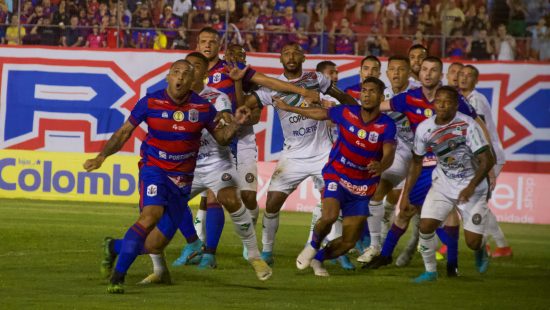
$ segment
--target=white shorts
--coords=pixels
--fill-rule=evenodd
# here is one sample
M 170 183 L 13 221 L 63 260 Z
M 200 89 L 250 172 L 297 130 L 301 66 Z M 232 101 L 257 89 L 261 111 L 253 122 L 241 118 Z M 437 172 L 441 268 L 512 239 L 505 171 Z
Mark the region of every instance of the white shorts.
M 394 188 L 398 187 L 402 183 L 404 186 L 404 181 L 408 172 L 409 163 L 412 157 L 412 153 L 409 147 L 398 147 L 395 154 L 394 160 L 391 166 L 386 170 L 382 173 L 381 178 L 387 180 L 392 184 Z M 402 188 L 403 186 L 399 187 Z
M 322 175 L 322 170 L 328 159 L 329 153 L 311 158 L 293 159 L 295 158 L 286 158 L 284 152 L 281 157 L 271 178 L 268 192 L 277 191 L 289 194 L 293 192 L 297 188 L 299 184 L 307 178 L 312 177 L 316 189 L 321 190 L 324 188 L 324 183 Z
M 220 169 L 213 170 L 209 169 L 208 170 L 204 169 L 195 170 L 195 174 L 192 185 L 191 193 L 190 197 L 193 197 L 197 195 L 202 192 L 206 194 L 205 190 L 209 189 L 217 196 L 218 192 L 222 189 L 228 187 L 237 187 L 237 183 L 235 179 L 236 171 L 232 164 L 229 164 Z M 206 198 L 206 195 L 202 196 Z
M 436 190 L 432 186 L 427 195 L 421 211 L 421 218 L 427 218 L 440 220 L 442 223 L 446 218 L 456 205 L 463 221 L 464 230 L 479 234 L 484 234 L 487 220 L 487 215 L 489 211 L 487 200 L 487 193 L 485 189 L 476 191 L 466 204 L 456 204 L 459 202 L 455 199 L 450 198 Z
M 493 168 L 495 172 L 495 176 L 498 177 L 501 172 L 503 168 L 504 164 L 495 164 Z
M 238 150 L 237 155 L 236 162 L 235 160 L 237 181 L 240 191 L 250 191 L 257 192 L 257 161 L 258 153 L 256 148 L 254 144 L 254 148 L 250 148 L 242 149 Z

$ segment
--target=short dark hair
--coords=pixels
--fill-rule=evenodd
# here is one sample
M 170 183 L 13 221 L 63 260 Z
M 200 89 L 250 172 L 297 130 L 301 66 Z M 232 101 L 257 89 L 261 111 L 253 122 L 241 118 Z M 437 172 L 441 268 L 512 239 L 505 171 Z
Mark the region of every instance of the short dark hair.
M 171 64 L 170 69 L 170 70 L 176 65 L 181 63 L 185 63 L 186 64 L 190 67 L 194 69 L 194 67 L 190 62 L 185 59 L 180 59 L 175 61 Z
M 454 66 L 459 66 L 464 67 L 464 64 L 459 62 L 455 62 L 451 63 L 449 67 Z
M 304 53 L 304 51 L 300 44 L 296 43 L 298 42 L 290 41 L 283 45 L 283 47 L 281 49 L 281 53 L 282 55 L 282 51 L 285 47 L 290 46 L 294 46 L 298 47 L 299 50 L 303 53 Z
M 438 63 L 440 66 L 440 71 L 444 70 L 443 69 L 443 63 L 439 57 L 433 56 L 427 56 L 422 62 L 422 63 L 427 62 Z
M 337 66 L 334 62 L 330 61 L 322 61 L 317 64 L 316 69 L 317 72 L 321 72 L 327 68 L 327 67 L 332 66 L 336 67 Z
M 192 52 L 186 56 L 186 60 L 189 57 L 195 57 L 199 59 L 204 63 L 206 67 L 208 67 L 209 62 L 208 58 L 201 53 L 199 52 Z
M 227 46 L 227 50 L 234 49 L 240 49 L 244 50 L 244 47 L 241 45 L 236 43 L 232 43 Z
M 463 69 L 468 68 L 474 71 L 475 73 L 476 78 L 479 77 L 479 71 L 475 66 L 471 65 L 465 65 L 463 68 Z
M 365 78 L 362 84 L 371 83 L 372 83 L 376 84 L 378 88 L 380 93 L 383 94 L 384 90 L 386 87 L 384 83 L 384 82 L 377 78 L 372 76 L 370 77 Z
M 436 94 L 440 92 L 447 92 L 450 96 L 451 94 L 451 99 L 458 104 L 459 96 L 458 90 L 454 88 L 454 87 L 446 85 L 447 86 L 443 86 L 439 87 L 436 91 Z
M 409 58 L 401 55 L 393 55 L 395 56 L 390 56 L 388 60 L 388 64 L 392 61 L 402 61 L 406 62 L 407 66 L 409 66 L 410 65 L 409 60 Z
M 408 51 L 408 55 L 412 50 L 419 49 L 421 49 L 425 51 L 427 55 L 428 53 L 429 55 L 429 52 L 427 48 L 421 44 L 415 44 L 411 46 Z
M 197 36 L 197 40 L 200 35 L 200 34 L 205 33 L 209 33 L 217 35 L 219 38 L 220 36 L 219 32 L 215 29 L 211 27 L 207 26 L 208 27 L 203 27 L 199 32 Z
M 379 59 L 376 56 L 371 55 L 364 57 L 361 61 L 361 67 L 362 67 L 365 61 L 370 60 L 378 63 L 379 67 L 381 67 L 381 63 Z

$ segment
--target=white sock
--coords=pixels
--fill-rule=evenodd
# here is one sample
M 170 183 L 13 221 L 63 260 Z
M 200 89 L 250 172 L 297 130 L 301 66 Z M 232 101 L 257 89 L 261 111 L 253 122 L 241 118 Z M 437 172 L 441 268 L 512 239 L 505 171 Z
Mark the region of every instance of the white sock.
M 420 233 L 419 250 L 423 258 L 424 264 L 427 272 L 437 272 L 437 263 L 435 253 L 437 246 L 437 240 L 435 237 L 435 232 L 430 234 L 426 234 Z
M 313 232 L 315 225 L 321 216 L 322 212 L 321 204 L 319 202 L 319 204 L 315 206 L 312 212 L 312 217 L 307 244 L 309 244 L 312 239 Z
M 371 200 L 369 204 L 369 209 L 370 215 L 367 219 L 370 233 L 371 241 L 370 246 L 380 246 L 380 239 L 382 226 L 382 222 L 384 214 L 384 209 L 382 201 L 375 201 Z
M 275 239 L 275 235 L 278 229 L 279 223 L 279 212 L 275 213 L 269 213 L 266 211 L 263 216 L 263 223 L 262 221 L 263 227 L 262 234 L 263 252 L 272 252 L 273 250 Z
M 152 260 L 153 266 L 153 273 L 159 276 L 163 274 L 163 273 L 167 271 L 167 267 L 165 258 L 164 253 L 160 254 L 149 254 Z
M 206 211 L 204 210 L 199 209 L 197 213 L 195 218 L 194 225 L 198 237 L 201 241 L 205 242 L 206 234 L 205 227 Z
M 382 223 L 381 236 L 381 243 L 383 244 L 386 238 L 388 232 L 391 227 L 392 222 L 393 223 L 395 215 L 395 204 L 390 203 L 386 200 L 384 200 L 384 215 Z
M 341 215 L 342 214 L 340 214 L 336 222 L 333 224 L 330 232 L 325 239 L 327 240 L 327 243 L 338 238 L 342 236 L 343 225 L 342 224 L 343 219 Z
M 235 230 L 237 234 L 240 238 L 247 249 L 249 258 L 256 258 L 260 256 L 258 248 L 256 236 L 252 221 L 251 215 L 243 205 L 241 205 L 241 208 L 235 212 L 230 214 L 230 216 L 233 222 Z
M 411 232 L 411 236 L 406 246 L 405 250 L 412 252 L 414 252 L 416 248 L 419 241 L 419 231 L 420 215 L 421 214 L 417 213 L 411 218 L 409 225 L 412 229 Z
M 258 206 L 256 204 L 256 208 L 252 210 L 248 209 L 252 218 L 253 224 L 255 228 L 258 220 L 259 215 L 259 211 L 260 211 Z
M 487 215 L 487 216 L 487 218 L 486 235 L 491 236 L 494 240 L 496 244 L 499 248 L 508 246 L 508 243 L 497 221 L 496 217 L 490 209 Z

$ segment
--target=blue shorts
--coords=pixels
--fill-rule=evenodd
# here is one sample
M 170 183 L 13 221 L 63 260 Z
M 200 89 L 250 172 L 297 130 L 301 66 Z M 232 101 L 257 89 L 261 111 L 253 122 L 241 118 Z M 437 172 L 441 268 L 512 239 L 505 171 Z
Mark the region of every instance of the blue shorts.
M 411 204 L 419 208 L 422 206 L 430 188 L 432 183 L 432 173 L 436 166 L 429 166 L 423 167 L 420 175 L 415 185 L 411 191 L 409 195 L 409 199 Z
M 370 216 L 369 209 L 370 196 L 363 196 L 355 195 L 351 193 L 345 188 L 337 182 L 332 180 L 325 180 L 325 185 L 323 193 L 323 199 L 328 198 L 332 198 L 337 199 L 340 203 L 340 208 L 342 213 L 342 217 L 355 216 Z
M 164 213 L 157 225 L 157 227 L 169 241 L 174 235 L 177 230 L 179 225 L 183 218 L 184 212 L 188 212 L 189 207 L 188 204 L 190 197 L 191 184 L 185 186 L 180 188 L 172 181 L 168 177 L 165 171 L 157 167 L 151 166 L 143 166 L 139 172 L 140 209 L 140 213 L 143 208 L 152 205 L 159 205 L 164 207 Z

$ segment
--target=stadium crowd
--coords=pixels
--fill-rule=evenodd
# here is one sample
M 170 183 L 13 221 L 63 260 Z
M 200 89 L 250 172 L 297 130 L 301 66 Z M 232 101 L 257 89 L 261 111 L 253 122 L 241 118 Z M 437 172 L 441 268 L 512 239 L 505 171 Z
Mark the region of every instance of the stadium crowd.
M 246 46 L 247 51 L 278 52 L 286 42 L 298 42 L 306 52 L 313 54 L 326 53 L 361 55 L 388 56 L 390 50 L 405 53 L 408 46 L 419 43 L 429 47 L 431 54 L 454 59 L 501 60 L 550 60 L 550 33 L 546 25 L 550 18 L 550 0 L 544 0 L 372 0 L 253 0 L 245 1 L 223 0 L 119 0 L 0 0 L 0 44 L 16 44 L 98 48 L 109 47 L 168 49 L 194 49 L 196 31 L 207 25 L 223 33 L 226 41 Z

